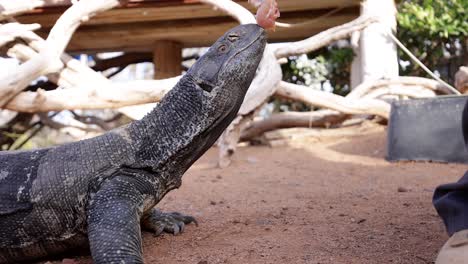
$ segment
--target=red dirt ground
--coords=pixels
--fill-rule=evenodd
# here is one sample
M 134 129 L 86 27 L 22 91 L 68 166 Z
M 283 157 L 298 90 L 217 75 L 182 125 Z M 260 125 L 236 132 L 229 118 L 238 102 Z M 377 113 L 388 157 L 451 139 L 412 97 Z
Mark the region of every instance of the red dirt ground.
M 372 125 L 343 129 L 343 133 L 325 132 L 318 136 L 300 136 L 288 141 L 290 145 L 274 148 L 265 146 L 241 147 L 236 154 L 232 165 L 226 169 L 215 168 L 217 149 L 212 149 L 185 174 L 182 187 L 168 195 L 161 204 L 163 210 L 175 210 L 195 216 L 200 223 L 198 227 L 190 224 L 180 236 L 165 235 L 157 238 L 148 233 L 143 234 L 145 263 L 183 263 L 204 264 L 227 263 L 390 263 L 432 263 L 439 249 L 447 238 L 441 222 L 431 204 L 433 190 L 437 185 L 457 180 L 467 169 L 466 165 L 428 163 L 390 163 L 385 161 L 386 135 L 384 127 Z M 70 262 L 90 263 L 90 257 L 82 257 Z M 355 136 L 346 135 L 350 130 Z

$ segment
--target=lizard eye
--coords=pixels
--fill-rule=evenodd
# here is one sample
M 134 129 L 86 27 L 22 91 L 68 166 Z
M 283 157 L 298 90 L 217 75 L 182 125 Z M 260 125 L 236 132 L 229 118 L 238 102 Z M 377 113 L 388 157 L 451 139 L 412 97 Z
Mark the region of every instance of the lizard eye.
M 239 39 L 239 35 L 238 35 L 234 33 L 230 33 L 227 38 L 229 38 L 227 39 L 231 42 L 234 42 L 238 40 Z
M 222 45 L 218 47 L 218 51 L 223 53 L 227 51 L 228 49 L 229 48 L 225 45 Z

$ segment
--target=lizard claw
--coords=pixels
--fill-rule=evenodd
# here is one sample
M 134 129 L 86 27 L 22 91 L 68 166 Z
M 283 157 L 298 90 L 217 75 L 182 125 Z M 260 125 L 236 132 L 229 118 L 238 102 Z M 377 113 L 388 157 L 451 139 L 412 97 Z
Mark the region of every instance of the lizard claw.
M 153 232 L 155 236 L 160 236 L 163 232 L 170 233 L 176 235 L 184 232 L 186 224 L 194 223 L 197 227 L 198 223 L 195 218 L 191 216 L 187 216 L 177 212 L 165 213 L 155 209 L 141 221 L 144 228 L 148 230 Z

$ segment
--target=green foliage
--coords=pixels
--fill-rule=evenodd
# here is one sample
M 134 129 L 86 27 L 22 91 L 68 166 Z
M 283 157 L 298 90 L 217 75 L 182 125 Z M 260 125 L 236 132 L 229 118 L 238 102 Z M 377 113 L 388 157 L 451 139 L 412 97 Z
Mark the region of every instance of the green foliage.
M 448 39 L 451 37 L 463 36 L 468 34 L 468 12 L 467 14 L 468 1 L 464 0 L 423 0 L 413 1 L 404 1 L 400 4 L 398 16 L 399 27 L 422 37 Z
M 467 53 L 466 40 L 468 33 L 468 0 L 405 0 L 400 2 L 398 6 L 399 12 L 397 16 L 398 24 L 398 38 L 425 64 L 432 69 L 437 69 L 450 61 L 459 58 L 459 63 L 463 63 L 463 58 Z M 409 65 L 401 68 L 402 75 L 408 75 L 425 76 L 425 73 L 417 66 L 412 63 Z M 453 76 L 452 72 L 438 71 L 443 75 L 442 77 L 450 80 Z M 408 56 L 400 51 L 400 58 L 409 62 Z

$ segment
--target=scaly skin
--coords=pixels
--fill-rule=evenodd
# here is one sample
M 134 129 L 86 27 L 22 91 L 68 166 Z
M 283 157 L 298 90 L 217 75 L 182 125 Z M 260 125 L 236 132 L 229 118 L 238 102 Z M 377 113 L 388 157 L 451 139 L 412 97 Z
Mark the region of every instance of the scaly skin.
M 184 173 L 215 141 L 236 116 L 261 59 L 266 42 L 265 31 L 258 26 L 251 24 L 236 27 L 225 34 L 196 63 L 180 81 L 163 99 L 154 110 L 141 120 L 94 138 L 52 148 L 14 152 L 0 152 L 0 263 L 13 263 L 57 254 L 76 247 L 90 246 L 94 263 L 143 263 L 141 245 L 141 226 L 158 234 L 164 231 L 176 233 L 182 231 L 184 225 L 193 222 L 193 218 L 176 213 L 168 214 L 157 211 L 154 207 L 169 191 L 179 187 Z

